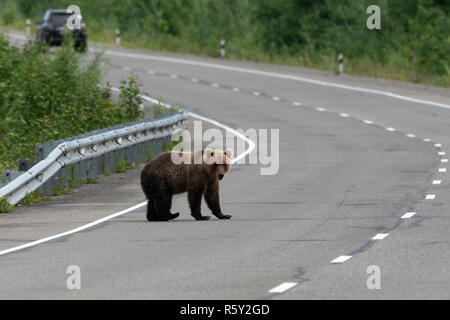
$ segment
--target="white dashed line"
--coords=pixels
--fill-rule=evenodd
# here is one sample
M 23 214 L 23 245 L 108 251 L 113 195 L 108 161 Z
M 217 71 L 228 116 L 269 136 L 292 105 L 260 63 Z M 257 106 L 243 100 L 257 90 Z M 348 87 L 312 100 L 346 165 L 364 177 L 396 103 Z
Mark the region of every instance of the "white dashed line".
M 391 127 L 387 127 L 389 128 L 386 128 L 386 130 L 392 132 L 396 131 L 396 129 Z
M 439 168 L 439 170 L 437 171 L 441 172 L 445 172 L 448 170 L 445 168 Z
M 438 143 L 437 142 L 434 146 L 438 148 L 442 147 L 442 144 Z
M 293 102 L 291 103 L 295 106 L 302 106 L 302 104 L 298 102 Z
M 324 108 L 319 107 L 317 108 L 316 109 L 316 110 L 322 112 L 323 112 L 327 110 Z
M 270 290 L 269 289 L 269 293 L 282 293 L 296 286 L 299 283 L 293 282 L 285 282 L 275 287 Z
M 194 78 L 192 78 L 191 81 L 195 83 L 199 82 L 198 81 L 198 79 Z
M 258 96 L 260 96 L 260 92 L 253 92 L 253 95 Z
M 441 159 L 442 164 L 443 163 L 447 163 L 448 161 L 448 159 Z
M 363 122 L 370 125 L 374 123 L 373 122 L 369 120 L 363 120 Z
M 173 74 L 171 74 L 170 77 L 174 79 L 177 79 L 179 77 L 177 75 Z
M 413 134 L 406 134 L 407 137 L 413 138 L 417 137 Z
M 401 217 L 402 219 L 406 219 L 410 218 L 416 214 L 416 212 L 408 212 L 406 213 L 402 216 Z
M 428 138 L 427 138 L 422 140 L 425 142 L 429 142 L 432 140 Z
M 336 264 L 338 263 L 342 263 L 350 259 L 351 258 L 353 257 L 351 256 L 344 255 L 340 256 L 331 261 L 330 263 L 334 263 Z
M 241 91 L 240 90 L 239 88 L 233 88 L 232 91 L 237 92 Z
M 150 74 L 153 74 L 151 75 L 155 74 L 155 71 L 151 70 L 146 71 Z
M 379 233 L 370 239 L 375 240 L 381 240 L 388 236 L 390 234 L 384 233 Z
M 346 117 L 344 118 L 349 117 L 349 115 L 345 113 L 342 113 L 338 114 L 342 117 Z
M 427 194 L 425 198 L 425 200 L 434 200 L 436 197 L 436 195 L 434 194 Z
M 435 185 L 441 184 L 442 180 L 433 180 L 432 184 Z
M 446 155 L 446 152 L 440 151 L 442 152 L 438 152 L 438 155 L 442 156 Z
M 275 101 L 280 101 L 280 98 L 278 97 L 273 97 L 271 98 Z
M 219 84 L 215 83 L 212 83 L 211 86 L 217 88 L 219 87 Z

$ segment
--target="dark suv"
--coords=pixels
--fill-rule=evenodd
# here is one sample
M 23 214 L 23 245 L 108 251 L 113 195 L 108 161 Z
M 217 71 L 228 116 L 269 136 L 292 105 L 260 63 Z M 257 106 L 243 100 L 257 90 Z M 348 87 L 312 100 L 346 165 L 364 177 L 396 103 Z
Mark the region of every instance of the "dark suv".
M 45 13 L 42 21 L 38 23 L 37 34 L 38 41 L 52 45 L 60 46 L 64 39 L 64 35 L 63 31 L 68 29 L 66 26 L 67 19 L 74 13 L 69 13 L 65 10 L 48 9 Z M 85 20 L 81 19 L 80 28 L 78 29 L 69 30 L 73 37 L 74 41 L 74 46 L 76 50 L 84 51 L 87 47 L 87 33 Z

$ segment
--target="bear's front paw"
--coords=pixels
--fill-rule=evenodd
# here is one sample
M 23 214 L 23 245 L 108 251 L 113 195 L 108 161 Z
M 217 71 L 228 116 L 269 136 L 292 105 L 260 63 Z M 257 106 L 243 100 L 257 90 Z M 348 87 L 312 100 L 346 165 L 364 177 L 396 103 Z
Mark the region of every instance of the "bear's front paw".
M 231 215 L 221 214 L 223 215 L 221 215 L 217 218 L 222 219 L 229 219 L 233 216 Z
M 209 216 L 202 216 L 202 219 L 200 220 L 210 220 L 211 217 Z

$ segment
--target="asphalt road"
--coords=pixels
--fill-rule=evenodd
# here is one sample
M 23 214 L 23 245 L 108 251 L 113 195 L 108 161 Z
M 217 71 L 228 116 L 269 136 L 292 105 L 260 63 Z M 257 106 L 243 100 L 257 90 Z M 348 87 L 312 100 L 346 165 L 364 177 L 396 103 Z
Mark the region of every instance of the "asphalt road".
M 261 164 L 234 166 L 221 183 L 221 201 L 224 212 L 234 216 L 231 220 L 194 221 L 190 216 L 185 195 L 174 197 L 173 212 L 180 211 L 179 219 L 164 223 L 150 223 L 145 220 L 145 207 L 135 210 L 89 230 L 24 250 L 0 256 L 0 299 L 69 299 L 345 299 L 450 299 L 450 217 L 448 173 L 438 171 L 445 168 L 450 137 L 449 91 L 392 81 L 334 75 L 324 72 L 297 68 L 111 48 L 105 55 L 109 60 L 107 80 L 115 85 L 132 71 L 139 76 L 148 94 L 220 122 L 232 128 L 279 129 L 279 170 L 276 175 L 260 175 Z M 1 250 L 61 232 L 130 207 L 145 200 L 139 185 L 139 168 L 123 174 L 107 177 L 98 184 L 85 186 L 73 193 L 48 202 L 21 209 L 16 213 L 0 216 Z M 81 290 L 68 290 L 66 269 L 69 265 L 78 265 L 81 271 Z M 381 289 L 368 289 L 368 266 L 379 266 Z M 416 99 L 431 101 L 442 105 L 433 105 L 385 95 L 385 91 Z M 183 60 L 166 60 L 149 56 L 174 58 Z M 378 91 L 354 90 L 355 86 Z M 280 290 L 271 290 L 284 283 Z M 225 69 L 210 64 L 221 64 Z M 327 83 L 344 85 L 339 87 Z

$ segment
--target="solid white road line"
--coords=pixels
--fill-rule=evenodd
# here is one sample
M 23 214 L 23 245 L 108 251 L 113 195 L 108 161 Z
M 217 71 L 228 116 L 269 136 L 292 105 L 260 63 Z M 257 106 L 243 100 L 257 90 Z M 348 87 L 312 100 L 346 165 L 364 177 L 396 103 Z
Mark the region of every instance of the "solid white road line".
M 435 185 L 441 184 L 442 180 L 433 180 L 432 184 Z
M 353 257 L 351 256 L 343 255 L 341 256 L 340 256 L 331 261 L 330 263 L 336 264 L 338 263 L 342 263 L 350 259 L 351 258 Z
M 288 80 L 298 81 L 316 85 L 336 88 L 361 92 L 379 95 L 410 102 L 434 106 L 443 108 L 450 109 L 450 105 L 433 101 L 414 98 L 386 91 L 355 86 L 325 81 L 318 80 L 310 78 L 280 73 L 231 66 L 214 63 L 205 62 L 176 58 L 157 56 L 145 54 L 122 52 L 111 50 L 105 50 L 105 54 L 110 55 L 138 59 L 150 60 L 163 62 L 174 63 L 218 69 L 235 72 L 244 73 L 277 78 Z M 96 52 L 101 52 L 101 50 L 95 49 L 90 50 Z
M 416 214 L 416 212 L 408 212 L 406 213 L 402 216 L 401 217 L 402 219 L 406 219 L 410 218 Z
M 146 201 L 116 213 L 107 216 L 76 228 L 68 231 L 44 238 L 21 245 L 0 251 L 0 256 L 31 247 L 53 240 L 67 236 L 90 228 L 97 225 L 134 210 L 142 207 L 146 205 L 148 201 Z M 209 118 L 198 115 L 194 113 L 188 112 L 188 115 L 210 123 L 214 125 L 222 128 L 230 132 L 248 143 L 249 147 L 246 151 L 231 160 L 231 163 L 235 163 L 248 154 L 255 148 L 254 142 L 237 131 L 221 123 Z M 159 103 L 159 101 L 150 97 L 141 94 L 142 98 L 153 103 Z M 119 88 L 111 87 L 112 91 L 120 92 Z M 170 109 L 171 106 L 164 103 L 160 104 Z
M 293 282 L 285 282 L 275 287 L 270 290 L 269 289 L 269 293 L 282 293 L 296 286 L 299 283 Z
M 77 228 L 61 233 L 34 241 L 18 246 L 1 251 L 0 252 L 0 256 L 3 255 L 24 249 L 56 239 L 70 235 L 87 229 L 102 223 L 129 212 L 142 207 L 146 205 L 148 201 L 146 201 L 116 213 L 107 216 L 87 224 L 81 226 Z
M 384 233 L 379 233 L 370 239 L 375 240 L 381 240 L 388 236 L 390 234 Z

